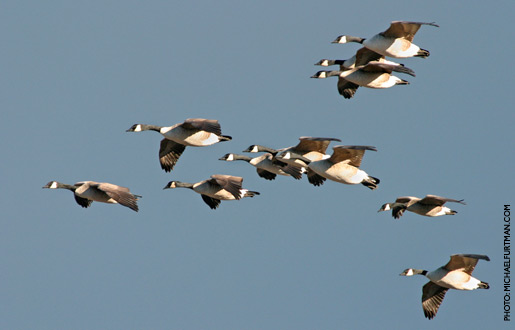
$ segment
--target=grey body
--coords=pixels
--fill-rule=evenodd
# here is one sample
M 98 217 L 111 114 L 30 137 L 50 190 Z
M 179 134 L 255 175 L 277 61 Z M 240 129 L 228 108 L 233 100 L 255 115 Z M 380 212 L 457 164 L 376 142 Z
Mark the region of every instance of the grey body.
M 399 219 L 403 214 L 405 210 L 424 216 L 433 217 L 448 215 L 453 215 L 458 212 L 453 210 L 443 205 L 447 202 L 452 202 L 464 204 L 463 200 L 459 200 L 442 197 L 434 195 L 428 195 L 423 198 L 421 198 L 410 196 L 405 196 L 397 198 L 395 202 L 382 205 L 378 212 L 392 210 L 392 217 Z
M 245 197 L 252 197 L 260 194 L 257 192 L 242 188 L 242 184 L 243 178 L 229 175 L 212 175 L 210 179 L 205 180 L 195 183 L 188 183 L 177 181 L 171 181 L 162 189 L 183 188 L 188 188 L 200 194 L 204 202 L 212 209 L 216 209 L 222 200 L 238 200 Z
M 160 144 L 159 157 L 161 168 L 169 173 L 173 169 L 179 158 L 187 146 L 202 147 L 212 145 L 219 142 L 232 140 L 231 136 L 222 135 L 220 125 L 217 120 L 197 118 L 191 118 L 172 126 L 162 126 L 139 124 L 135 124 L 126 132 L 137 132 L 149 130 L 157 131 L 165 137 Z
M 137 201 L 141 196 L 132 194 L 128 188 L 109 183 L 102 183 L 91 181 L 84 181 L 78 182 L 73 185 L 64 184 L 56 181 L 51 181 L 42 188 L 57 189 L 66 189 L 72 191 L 74 194 L 75 201 L 81 206 L 85 208 L 89 207 L 93 201 L 105 203 L 117 203 L 127 207 L 137 212 L 139 208 L 138 209 Z
M 422 275 L 427 277 L 430 281 L 423 286 L 422 305 L 425 317 L 431 319 L 435 317 L 447 291 L 450 289 L 463 290 L 489 289 L 489 284 L 472 277 L 472 273 L 479 259 L 489 261 L 489 256 L 474 254 L 455 254 L 450 257 L 450 261 L 445 265 L 431 272 L 424 270 L 409 268 L 403 271 L 400 275 L 403 276 Z

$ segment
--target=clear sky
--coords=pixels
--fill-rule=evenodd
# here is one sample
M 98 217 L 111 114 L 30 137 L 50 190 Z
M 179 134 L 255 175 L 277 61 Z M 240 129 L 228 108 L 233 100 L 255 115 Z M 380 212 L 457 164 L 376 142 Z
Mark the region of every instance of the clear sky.
M 0 75 L 1 87 L 3 159 L 0 163 L 2 211 L 0 237 L 0 329 L 355 329 L 508 328 L 514 323 L 503 322 L 502 205 L 514 203 L 514 118 L 513 68 L 511 54 L 515 53 L 512 23 L 515 6 L 512 1 L 457 3 L 446 1 L 207 1 L 7 1 L 2 2 L 0 13 L 2 71 Z M 342 144 L 373 145 L 379 152 L 366 152 L 361 168 L 382 181 L 376 191 L 327 181 L 321 188 L 282 176 L 271 182 L 259 178 L 251 165 L 241 162 L 228 163 L 217 160 L 227 152 L 239 153 L 253 143 L 278 148 L 295 145 L 301 135 L 342 138 Z M 385 30 L 393 20 L 436 22 L 441 27 L 422 26 L 414 42 L 432 53 L 427 59 L 416 58 L 397 60 L 416 72 L 416 77 L 397 74 L 412 84 L 383 90 L 359 89 L 352 100 L 344 100 L 336 91 L 336 78 L 320 80 L 308 78 L 321 68 L 312 64 L 323 58 L 349 59 L 360 46 L 330 44 L 340 34 L 368 37 Z M 454 253 L 487 254 L 491 262 L 480 261 L 473 275 L 491 284 L 491 290 L 449 291 L 435 319 L 424 319 L 420 299 L 425 278 L 398 276 L 407 267 L 432 270 L 446 263 Z M 205 148 L 187 148 L 172 173 L 161 171 L 157 155 L 161 136 L 155 132 L 125 133 L 135 123 L 169 126 L 196 117 L 220 120 L 223 132 L 234 140 Z M 40 189 L 52 179 L 67 183 L 88 180 L 116 183 L 142 196 L 138 214 L 123 206 L 95 203 L 86 210 L 77 205 L 69 191 Z M 222 203 L 218 210 L 211 210 L 196 193 L 185 189 L 161 190 L 169 180 L 198 182 L 214 174 L 230 174 L 244 177 L 244 187 L 261 192 L 259 197 Z M 400 196 L 434 194 L 467 201 L 467 205 L 452 204 L 456 215 L 429 219 L 408 212 L 398 221 L 378 208 Z

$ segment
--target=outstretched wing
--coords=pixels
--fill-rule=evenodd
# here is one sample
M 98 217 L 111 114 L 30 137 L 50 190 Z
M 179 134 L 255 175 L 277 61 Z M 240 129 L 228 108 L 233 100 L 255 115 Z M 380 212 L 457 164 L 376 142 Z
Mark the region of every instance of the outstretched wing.
M 212 175 L 211 178 L 216 182 L 213 182 L 217 184 L 221 187 L 233 195 L 237 200 L 242 198 L 240 190 L 241 191 L 243 178 L 241 177 L 226 175 Z
M 388 29 L 381 34 L 387 37 L 399 38 L 403 38 L 411 42 L 412 42 L 415 35 L 421 26 L 422 25 L 429 25 L 439 27 L 438 25 L 433 22 L 429 23 L 421 22 L 399 21 L 393 21 Z
M 359 167 L 361 163 L 364 154 L 366 150 L 378 151 L 375 147 L 371 146 L 344 146 L 341 145 L 333 147 L 333 154 L 328 160 L 333 163 L 337 163 L 345 161 L 350 165 L 357 167 Z
M 423 286 L 422 303 L 424 314 L 426 318 L 431 319 L 435 317 L 441 304 L 448 289 L 440 286 L 430 281 Z
M 198 118 L 189 118 L 184 121 L 181 126 L 186 129 L 193 129 L 200 130 L 208 132 L 213 133 L 220 136 L 221 134 L 221 127 L 218 121 L 219 120 L 214 120 Z
M 107 194 L 111 198 L 120 204 L 129 208 L 137 212 L 139 209 L 137 203 L 137 197 L 131 193 L 128 188 L 108 183 L 99 183 L 95 188 Z
M 479 259 L 490 261 L 489 257 L 485 255 L 469 254 L 455 254 L 450 257 L 450 261 L 444 266 L 444 268 L 451 271 L 456 270 L 461 270 L 470 275 L 471 275 Z
M 201 194 L 201 196 L 204 202 L 212 209 L 216 209 L 220 205 L 221 201 L 218 199 L 213 198 L 203 194 Z
M 91 200 L 77 196 L 78 195 L 74 194 L 75 201 L 81 206 L 84 208 L 86 208 L 90 206 L 92 202 Z
M 173 169 L 179 158 L 185 149 L 185 146 L 165 138 L 165 139 L 161 140 L 159 153 L 159 157 L 161 168 L 167 172 L 169 172 Z
M 441 206 L 445 204 L 447 202 L 454 202 L 462 204 L 466 204 L 463 200 L 459 200 L 442 197 L 434 195 L 428 195 L 418 202 L 422 204 L 436 205 Z

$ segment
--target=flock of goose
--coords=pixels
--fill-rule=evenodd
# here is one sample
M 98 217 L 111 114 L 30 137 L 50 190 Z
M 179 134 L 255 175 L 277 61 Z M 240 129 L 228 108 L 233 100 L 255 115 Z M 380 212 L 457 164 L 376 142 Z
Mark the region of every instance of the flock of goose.
M 267 180 L 274 180 L 277 175 L 289 176 L 299 181 L 305 173 L 310 184 L 320 186 L 327 180 L 353 185 L 361 184 L 374 191 L 381 181 L 360 169 L 365 151 L 378 151 L 374 146 L 352 145 L 335 145 L 331 155 L 325 154 L 330 142 L 342 142 L 336 138 L 312 137 L 300 137 L 297 145 L 285 148 L 275 149 L 259 145 L 250 145 L 243 153 L 262 153 L 256 157 L 232 153 L 225 154 L 219 160 L 247 162 L 256 168 L 258 176 Z M 412 43 L 414 35 L 422 25 L 439 26 L 433 23 L 394 21 L 387 30 L 367 39 L 341 35 L 333 43 L 357 42 L 364 46 L 349 60 L 321 60 L 316 64 L 324 66 L 340 65 L 340 71 L 319 71 L 312 78 L 338 77 L 338 91 L 346 98 L 352 98 L 358 87 L 387 88 L 408 82 L 392 75 L 392 71 L 414 75 L 414 71 L 402 65 L 389 61 L 385 58 L 429 57 L 429 51 L 420 48 Z M 172 171 L 186 147 L 204 147 L 231 140 L 231 136 L 223 135 L 218 120 L 193 118 L 172 126 L 163 126 L 136 124 L 129 128 L 126 132 L 156 131 L 162 135 L 159 152 L 159 161 L 162 169 L 167 172 Z M 422 305 L 425 317 L 433 319 L 448 289 L 466 290 L 489 289 L 489 284 L 471 276 L 478 260 L 489 260 L 488 256 L 473 254 L 454 254 L 447 264 L 433 271 L 408 268 L 400 276 L 424 275 L 430 280 L 423 286 Z M 98 202 L 120 204 L 138 212 L 137 200 L 142 196 L 132 194 L 128 188 L 109 183 L 82 181 L 72 185 L 51 181 L 42 188 L 72 190 L 76 202 L 86 209 L 93 201 Z M 218 174 L 200 182 L 188 183 L 177 181 L 169 181 L 163 189 L 188 188 L 201 195 L 204 202 L 212 209 L 218 208 L 222 200 L 236 200 L 260 194 L 242 187 L 243 177 Z M 458 213 L 443 205 L 449 202 L 464 204 L 463 200 L 459 200 L 432 195 L 421 198 L 406 196 L 397 198 L 395 202 L 384 204 L 377 212 L 392 210 L 392 216 L 398 220 L 406 210 L 429 218 Z
M 413 39 L 416 33 L 422 25 L 439 26 L 433 23 L 393 21 L 388 29 L 368 39 L 346 35 L 342 35 L 336 38 L 333 43 L 342 44 L 352 42 L 361 43 L 364 47 L 358 50 L 354 56 L 346 60 L 334 60 L 322 59 L 314 65 L 324 66 L 339 65 L 340 71 L 319 71 L 310 78 L 325 78 L 333 76 L 338 77 L 337 89 L 342 96 L 347 99 L 352 98 L 360 86 L 370 88 L 381 89 L 388 88 L 398 85 L 407 85 L 409 82 L 393 75 L 392 72 L 397 72 L 415 76 L 414 71 L 401 64 L 387 60 L 386 57 L 400 58 L 419 57 L 425 58 L 430 55 L 429 51 L 422 49 L 413 43 Z

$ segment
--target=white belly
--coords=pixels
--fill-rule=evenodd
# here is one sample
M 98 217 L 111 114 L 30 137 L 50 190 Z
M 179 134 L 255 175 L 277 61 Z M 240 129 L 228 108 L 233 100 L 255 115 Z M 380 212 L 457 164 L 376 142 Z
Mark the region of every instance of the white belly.
M 177 127 L 172 129 L 168 128 L 163 128 L 160 133 L 166 138 L 175 142 L 188 146 L 193 146 L 197 147 L 208 146 L 219 142 L 219 138 L 216 134 L 203 131 L 196 131 L 186 130 L 181 127 Z
M 376 35 L 370 39 L 365 40 L 363 43 L 364 46 L 382 55 L 390 57 L 399 58 L 404 58 L 411 57 L 415 56 L 420 49 L 419 47 L 405 39 L 396 39 L 384 38 L 380 35 Z
M 460 271 L 452 271 L 447 273 L 447 271 L 441 268 L 427 274 L 426 277 L 430 279 L 434 283 L 446 288 L 461 290 L 473 290 L 478 288 L 479 280 L 467 274 Z
M 358 184 L 362 182 L 362 181 L 369 176 L 363 171 L 353 166 L 345 164 L 333 164 L 324 160 L 310 163 L 309 168 L 313 170 L 316 173 L 330 180 L 346 184 Z

